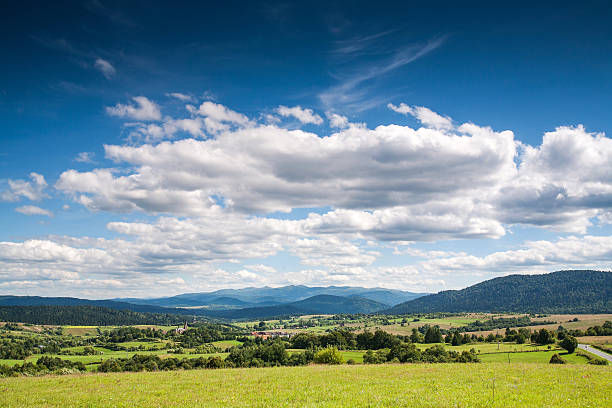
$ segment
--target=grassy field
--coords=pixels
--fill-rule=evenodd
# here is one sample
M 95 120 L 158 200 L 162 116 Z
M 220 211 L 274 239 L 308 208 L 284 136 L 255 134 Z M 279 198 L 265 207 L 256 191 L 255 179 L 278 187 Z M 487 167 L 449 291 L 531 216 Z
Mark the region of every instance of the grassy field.
M 244 369 L 205 370 L 141 373 L 130 373 L 31 378 L 27 377 L 0 379 L 1 406 L 8 407 L 131 407 L 137 406 L 168 407 L 206 406 L 211 407 L 281 407 L 285 406 L 308 407 L 498 407 L 599 407 L 611 405 L 610 385 L 612 381 L 612 369 L 608 367 L 585 366 L 557 366 L 534 364 L 433 364 L 361 366 L 320 366 Z
M 542 351 L 534 352 L 512 353 L 500 353 L 479 355 L 479 357 L 483 363 L 540 363 L 545 364 L 549 362 L 553 354 L 558 353 L 569 364 L 588 364 L 588 359 L 582 356 L 575 354 L 568 354 L 564 351 L 562 352 L 558 351 Z

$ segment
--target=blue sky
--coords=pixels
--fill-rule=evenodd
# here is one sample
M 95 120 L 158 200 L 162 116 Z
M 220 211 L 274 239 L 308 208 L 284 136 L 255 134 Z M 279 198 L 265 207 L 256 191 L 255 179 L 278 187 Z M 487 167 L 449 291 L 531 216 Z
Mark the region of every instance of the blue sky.
M 612 144 L 610 137 L 612 94 L 612 12 L 606 2 L 514 2 L 510 5 L 394 2 L 224 3 L 172 5 L 146 2 L 99 1 L 53 3 L 25 2 L 7 7 L 0 20 L 0 46 L 5 56 L 0 69 L 0 293 L 91 297 L 149 296 L 232 287 L 294 284 L 380 286 L 426 292 L 457 288 L 509 273 L 536 273 L 575 268 L 610 269 L 612 257 Z

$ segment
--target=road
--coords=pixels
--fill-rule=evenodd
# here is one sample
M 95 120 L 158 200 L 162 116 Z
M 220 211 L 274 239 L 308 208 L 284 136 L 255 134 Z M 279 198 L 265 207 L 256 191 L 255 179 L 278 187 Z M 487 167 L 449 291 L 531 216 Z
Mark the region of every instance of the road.
M 607 360 L 611 363 L 612 363 L 612 355 L 611 355 L 599 350 L 587 345 L 583 344 L 578 344 L 578 348 L 586 351 L 596 355 Z

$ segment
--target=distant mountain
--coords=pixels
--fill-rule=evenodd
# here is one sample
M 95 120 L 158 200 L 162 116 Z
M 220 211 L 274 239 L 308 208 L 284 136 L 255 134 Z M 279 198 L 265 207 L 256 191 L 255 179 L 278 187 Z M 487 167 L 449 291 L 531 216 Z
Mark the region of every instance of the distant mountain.
M 251 307 L 272 306 L 295 302 L 319 295 L 329 295 L 347 297 L 360 297 L 389 305 L 393 305 L 423 296 L 424 294 L 391 289 L 377 288 L 345 287 L 332 286 L 328 287 L 311 287 L 299 285 L 294 285 L 275 288 L 266 287 L 258 288 L 228 289 L 217 290 L 213 292 L 195 293 L 188 293 L 170 297 L 147 299 L 124 298 L 112 300 L 140 304 L 146 304 L 167 307 L 204 307 L 209 310 L 216 310 Z
M 300 301 L 273 306 L 253 307 L 233 310 L 211 311 L 207 312 L 207 315 L 218 318 L 235 319 L 259 319 L 282 316 L 302 314 L 339 314 L 372 313 L 387 308 L 389 305 L 368 299 L 355 296 L 346 297 L 331 295 L 317 295 Z
M 612 272 L 569 270 L 537 275 L 512 275 L 488 280 L 461 290 L 451 290 L 425 296 L 399 304 L 385 311 L 389 314 L 401 314 L 439 312 L 506 312 L 531 313 L 612 313 Z

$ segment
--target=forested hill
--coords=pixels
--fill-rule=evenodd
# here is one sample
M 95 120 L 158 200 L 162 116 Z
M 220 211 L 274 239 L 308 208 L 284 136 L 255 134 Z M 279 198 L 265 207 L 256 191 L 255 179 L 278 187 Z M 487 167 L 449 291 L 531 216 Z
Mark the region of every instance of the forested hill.
M 151 305 L 134 304 L 109 300 L 94 300 L 66 297 L 50 297 L 28 296 L 20 296 L 0 295 L 0 306 L 92 306 L 120 310 L 128 310 L 136 312 L 151 313 L 172 313 L 176 314 L 189 313 L 193 313 L 182 309 L 178 309 L 168 308 Z
M 185 317 L 173 314 L 145 313 L 126 310 L 118 310 L 95 306 L 71 306 L 49 305 L 38 305 L 36 306 L 0 306 L 0 321 L 9 322 L 17 322 L 37 324 L 62 325 L 84 325 L 91 326 L 151 324 L 171 325 L 185 322 Z
M 424 313 L 435 312 L 506 312 L 531 313 L 612 313 L 612 272 L 569 270 L 537 275 L 513 275 L 492 279 L 461 290 L 444 291 L 399 304 L 384 312 L 390 314 Z

